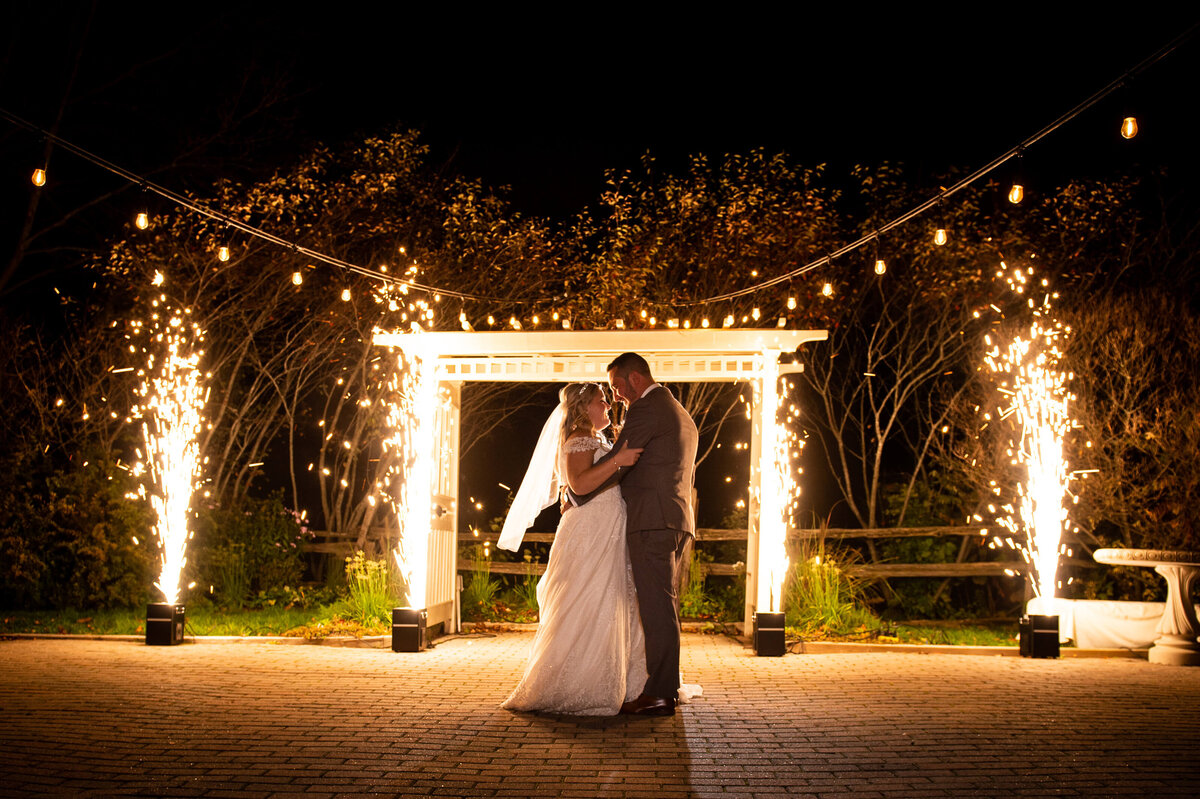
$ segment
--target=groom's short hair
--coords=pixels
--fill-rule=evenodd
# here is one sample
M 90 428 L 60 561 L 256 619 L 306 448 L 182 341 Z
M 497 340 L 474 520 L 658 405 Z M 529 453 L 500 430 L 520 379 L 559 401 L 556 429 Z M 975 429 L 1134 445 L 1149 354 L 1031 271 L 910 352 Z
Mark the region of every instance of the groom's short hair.
M 631 372 L 636 372 L 652 380 L 650 367 L 646 359 L 634 352 L 626 352 L 616 357 L 607 367 L 607 371 L 615 371 L 620 378 L 627 379 Z

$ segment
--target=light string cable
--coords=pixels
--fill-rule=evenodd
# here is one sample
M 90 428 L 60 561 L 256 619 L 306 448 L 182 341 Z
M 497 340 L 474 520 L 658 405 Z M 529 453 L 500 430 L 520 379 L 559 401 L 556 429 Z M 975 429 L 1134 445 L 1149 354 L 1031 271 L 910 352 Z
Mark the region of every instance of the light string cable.
M 187 210 L 223 223 L 227 226 L 287 250 L 294 254 L 378 281 L 415 290 L 467 300 L 516 304 L 526 304 L 526 300 L 472 294 L 423 284 L 410 279 L 394 277 L 297 244 L 289 240 L 248 224 L 153 182 L 34 124 L 0 107 L 0 117 L 15 125 L 36 133 L 72 154 L 114 174 L 146 191 L 152 192 Z
M 832 265 L 833 261 L 877 239 L 879 235 L 904 224 L 937 206 L 939 202 L 963 189 L 1020 154 L 1031 145 L 1052 133 L 1123 86 L 1128 81 L 1167 56 L 1200 30 L 1200 23 L 1196 23 L 1151 55 L 1045 127 L 984 166 L 915 207 L 856 240 L 789 272 L 744 288 L 694 301 L 678 303 L 683 306 L 697 306 L 744 296 L 788 281 L 825 265 Z

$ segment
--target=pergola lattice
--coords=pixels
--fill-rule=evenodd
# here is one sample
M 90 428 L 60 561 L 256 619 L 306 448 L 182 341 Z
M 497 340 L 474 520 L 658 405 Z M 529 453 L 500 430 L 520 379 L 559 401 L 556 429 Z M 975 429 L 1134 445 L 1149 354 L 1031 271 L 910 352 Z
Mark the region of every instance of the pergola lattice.
M 826 340 L 826 330 L 736 329 L 674 329 L 639 331 L 576 331 L 376 333 L 374 343 L 437 359 L 436 376 L 449 400 L 438 417 L 438 439 L 448 451 L 440 454 L 431 487 L 432 513 L 426 598 L 429 625 L 445 622 L 456 630 L 460 621 L 454 587 L 457 561 L 459 419 L 461 388 L 463 382 L 528 382 L 557 383 L 579 381 L 607 382 L 607 364 L 618 354 L 632 350 L 646 358 L 656 379 L 663 382 L 748 381 L 754 391 L 750 448 L 751 468 L 745 621 L 748 630 L 756 607 L 760 566 L 760 533 L 763 523 L 760 497 L 764 443 L 775 422 L 774 413 L 763 416 L 765 382 L 800 369 L 798 364 L 779 364 L 779 355 L 797 350 L 806 343 Z M 768 395 L 774 396 L 774 383 L 766 387 Z

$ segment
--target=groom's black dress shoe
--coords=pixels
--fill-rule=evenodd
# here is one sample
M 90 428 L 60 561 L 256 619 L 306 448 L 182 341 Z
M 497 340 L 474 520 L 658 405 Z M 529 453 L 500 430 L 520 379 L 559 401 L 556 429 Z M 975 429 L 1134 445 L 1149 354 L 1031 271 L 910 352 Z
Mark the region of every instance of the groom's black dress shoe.
M 676 703 L 674 699 L 655 697 L 644 693 L 636 699 L 622 704 L 620 713 L 628 715 L 659 716 L 667 716 L 674 715 Z

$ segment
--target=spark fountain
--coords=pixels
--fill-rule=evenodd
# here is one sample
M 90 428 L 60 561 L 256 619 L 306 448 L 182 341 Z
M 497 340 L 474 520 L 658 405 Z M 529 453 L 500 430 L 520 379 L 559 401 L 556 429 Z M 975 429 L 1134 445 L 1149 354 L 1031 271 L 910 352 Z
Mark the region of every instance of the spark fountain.
M 159 549 L 160 573 L 155 585 L 165 601 L 148 605 L 145 642 L 150 645 L 172 645 L 182 642 L 184 623 L 184 606 L 179 603 L 187 546 L 193 534 L 190 530 L 191 502 L 201 470 L 198 435 L 203 425 L 203 409 L 207 401 L 207 389 L 202 385 L 207 376 L 200 372 L 204 331 L 191 318 L 191 309 L 172 306 L 164 292 L 152 300 L 148 320 L 130 322 L 130 353 L 146 355 L 146 366 L 138 370 L 139 383 L 134 389 L 139 402 L 131 409 L 130 418 L 140 420 L 144 448 L 132 472 L 141 480 L 136 496 L 149 499 L 155 518 L 154 530 Z M 161 287 L 166 279 L 157 271 L 152 285 Z
M 778 418 L 786 406 L 787 385 L 781 391 L 778 364 L 780 352 L 767 350 L 763 353 L 761 370 L 756 388 L 758 406 L 760 410 L 761 446 L 753 465 L 757 473 L 758 541 L 756 610 L 754 620 L 754 642 L 756 653 L 761 656 L 779 656 L 785 653 L 785 615 L 783 611 L 782 593 L 789 567 L 786 538 L 790 520 L 800 491 L 792 470 L 792 457 L 799 454 L 800 445 L 794 431 Z M 789 419 L 796 409 L 792 407 L 787 412 Z
M 1013 432 L 1007 447 L 1011 465 L 1024 475 L 1016 484 L 1016 501 L 1002 506 L 995 522 L 1009 533 L 1006 537 L 994 536 L 992 546 L 1008 546 L 1019 551 L 1032 570 L 1031 584 L 1036 597 L 1029 607 L 1043 612 L 1022 619 L 1022 654 L 1053 657 L 1058 655 L 1058 627 L 1054 597 L 1061 584 L 1057 576 L 1060 555 L 1071 553 L 1063 545 L 1063 533 L 1070 530 L 1071 477 L 1064 450 L 1064 439 L 1074 425 L 1068 406 L 1075 399 L 1066 386 L 1073 376 L 1061 370 L 1061 345 L 1069 331 L 1051 314 L 1051 302 L 1058 295 L 1043 290 L 1040 302 L 1034 299 L 1033 269 L 1009 269 L 1003 264 L 996 277 L 1005 280 L 1010 291 L 1027 299 L 1023 306 L 1033 314 L 1027 328 L 1003 344 L 991 333 L 985 339 L 989 349 L 984 360 L 996 380 L 996 388 L 1009 404 L 996 408 L 997 420 L 1013 420 Z M 1002 490 L 996 485 L 994 492 L 999 496 Z M 1049 282 L 1041 280 L 1041 289 Z
M 382 444 L 392 460 L 384 479 L 385 499 L 396 515 L 399 529 L 399 542 L 393 556 L 406 588 L 405 606 L 393 609 L 393 651 L 419 651 L 425 648 L 427 577 L 433 508 L 431 498 L 434 475 L 438 400 L 437 357 L 422 352 L 418 344 L 419 334 L 414 334 L 413 346 L 396 353 L 396 367 L 388 382 L 387 423 L 389 433 Z

